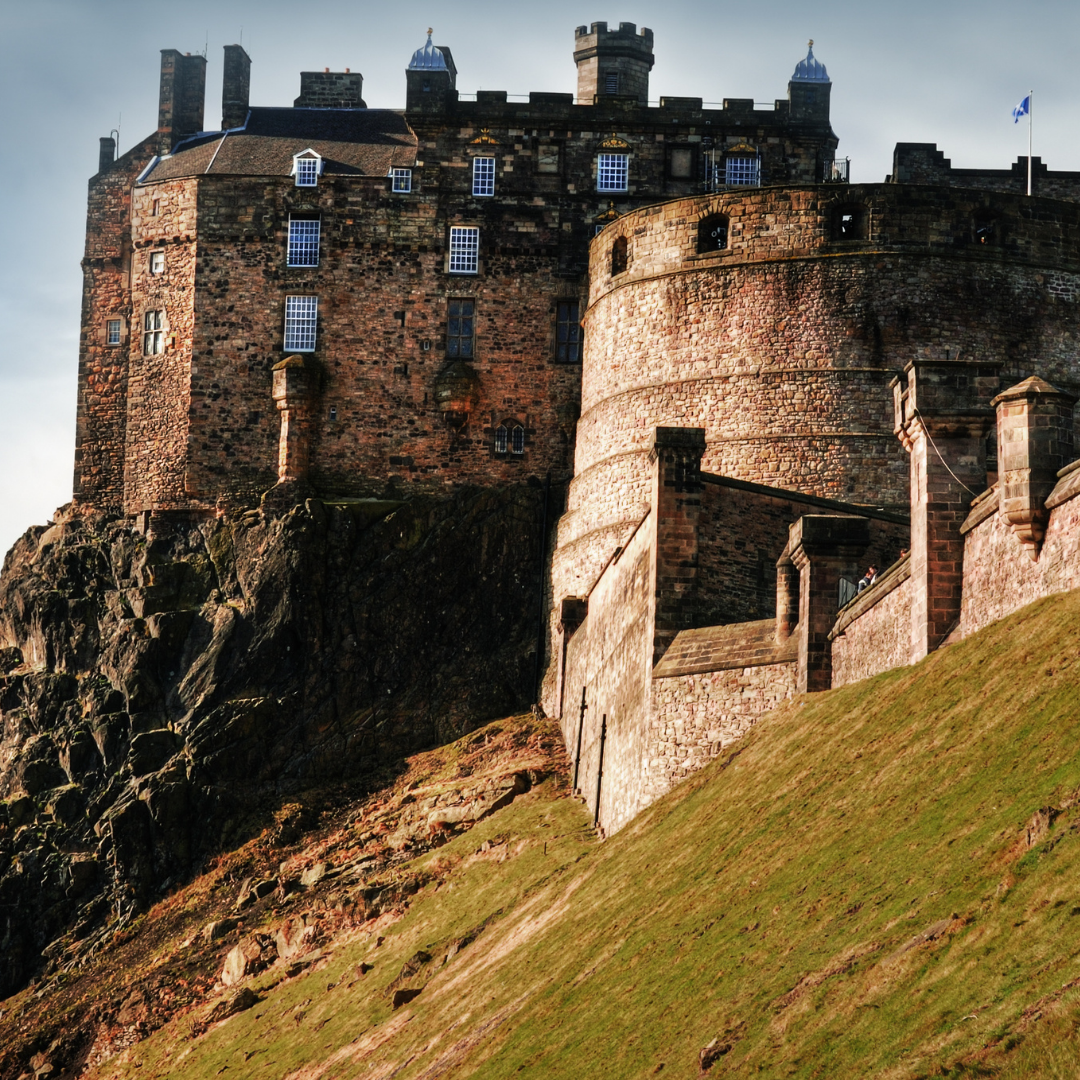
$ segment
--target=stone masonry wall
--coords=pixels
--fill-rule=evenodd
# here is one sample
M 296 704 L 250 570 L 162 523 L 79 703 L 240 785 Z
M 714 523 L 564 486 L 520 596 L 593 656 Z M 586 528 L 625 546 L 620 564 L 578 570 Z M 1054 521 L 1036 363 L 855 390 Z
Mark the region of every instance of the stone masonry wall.
M 623 552 L 608 568 L 589 597 L 589 615 L 567 644 L 561 720 L 562 733 L 572 761 L 576 761 L 581 695 L 584 687 L 587 706 L 582 730 L 578 785 L 595 814 L 602 721 L 607 717 L 599 822 L 610 833 L 628 822 L 640 810 L 641 768 L 649 700 L 648 689 L 652 642 L 648 617 L 650 569 L 653 551 L 648 527 L 639 527 Z
M 796 664 L 791 662 L 653 680 L 653 714 L 648 723 L 641 806 L 648 805 L 744 735 L 761 716 L 791 698 L 795 694 Z
M 1030 560 L 1009 525 L 995 512 L 968 532 L 965 538 L 961 616 L 961 634 L 965 637 L 1027 604 L 1050 594 L 1080 588 L 1080 560 L 1076 557 L 1080 544 L 1080 498 L 1074 497 L 1053 509 L 1037 562 Z
M 832 641 L 832 686 L 839 687 L 909 663 L 911 650 L 911 579 L 905 576 L 893 587 L 883 580 L 875 584 L 874 589 L 881 589 L 884 594 Z M 865 593 L 867 600 L 871 600 L 871 593 Z

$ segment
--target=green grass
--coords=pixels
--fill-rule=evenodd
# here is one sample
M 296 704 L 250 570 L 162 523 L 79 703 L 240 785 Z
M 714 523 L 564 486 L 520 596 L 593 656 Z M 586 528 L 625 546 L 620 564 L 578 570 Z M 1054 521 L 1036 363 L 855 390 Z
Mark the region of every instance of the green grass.
M 699 1050 L 714 1040 L 728 1048 L 707 1075 L 789 1077 L 1075 1077 L 1080 1059 L 1080 805 L 1072 805 L 1080 788 L 1080 593 L 1048 598 L 917 665 L 830 693 L 799 699 L 762 721 L 739 748 L 697 775 L 602 845 L 590 839 L 585 811 L 547 783 L 413 868 L 439 861 L 445 877 L 426 887 L 379 947 L 364 933 L 336 942 L 323 969 L 282 982 L 272 971 L 254 982 L 267 991 L 263 1003 L 192 1040 L 180 1019 L 107 1066 L 105 1075 L 545 1078 L 696 1076 Z M 383 990 L 421 947 L 433 954 L 422 995 L 394 1013 Z M 1028 850 L 1024 827 L 1045 805 L 1060 809 L 1048 832 Z M 478 937 L 444 965 L 440 962 L 450 940 L 482 926 Z M 912 939 L 944 920 L 933 940 Z M 354 974 L 362 959 L 375 965 L 364 977 Z

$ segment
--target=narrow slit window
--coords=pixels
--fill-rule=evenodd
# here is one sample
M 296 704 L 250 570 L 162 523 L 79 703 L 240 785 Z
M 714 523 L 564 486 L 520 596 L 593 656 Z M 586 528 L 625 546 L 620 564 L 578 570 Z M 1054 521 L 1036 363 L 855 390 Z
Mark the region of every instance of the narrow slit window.
M 446 355 L 451 358 L 462 359 L 472 359 L 474 354 L 475 302 L 471 299 L 449 299 L 448 310 Z
M 611 275 L 614 276 L 623 272 L 628 268 L 628 260 L 629 256 L 628 247 L 628 242 L 626 236 L 620 236 L 613 242 L 611 253 Z
M 288 351 L 309 352 L 315 350 L 318 300 L 316 296 L 286 296 L 286 303 L 284 349 Z
M 505 454 L 508 449 L 508 430 L 505 425 L 501 425 L 495 430 L 494 447 L 494 452 L 498 454 Z
M 121 344 L 121 320 L 117 319 L 111 319 L 106 321 L 106 344 L 110 346 L 115 346 Z
M 290 217 L 289 225 L 287 265 L 293 267 L 319 266 L 320 219 Z
M 452 226 L 450 230 L 450 249 L 449 272 L 460 274 L 476 274 L 478 270 L 479 227 Z
M 510 431 L 511 441 L 510 449 L 512 454 L 521 455 L 524 453 L 525 445 L 525 429 L 520 425 L 515 425 Z
M 495 184 L 495 157 L 477 157 L 473 159 L 472 192 L 473 196 L 493 196 Z
M 579 301 L 559 301 L 557 305 L 556 334 L 556 361 L 560 363 L 579 363 L 581 359 L 582 329 L 580 323 Z
M 609 192 L 624 192 L 628 190 L 628 154 L 598 154 L 597 165 L 597 190 Z
M 617 71 L 608 71 L 604 77 L 604 93 L 607 95 L 617 95 L 619 92 L 619 75 Z
M 394 168 L 391 170 L 392 184 L 392 191 L 395 193 L 411 193 L 411 184 L 412 170 L 408 168 Z
M 144 313 L 143 355 L 157 355 L 163 353 L 164 341 L 164 312 L 160 310 L 151 310 Z

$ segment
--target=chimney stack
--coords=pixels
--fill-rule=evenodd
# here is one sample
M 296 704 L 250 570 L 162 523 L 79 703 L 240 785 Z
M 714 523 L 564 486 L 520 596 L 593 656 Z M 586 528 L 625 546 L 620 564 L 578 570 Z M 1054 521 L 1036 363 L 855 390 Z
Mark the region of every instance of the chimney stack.
M 99 141 L 99 160 L 98 173 L 103 172 L 110 168 L 115 160 L 116 153 L 116 142 L 112 136 L 107 137 L 101 137 Z
M 251 60 L 242 46 L 233 44 L 224 46 L 224 70 L 222 94 L 222 128 L 225 130 L 244 127 L 249 109 L 250 75 Z
M 180 141 L 203 130 L 206 60 L 203 56 L 179 53 L 176 49 L 161 50 L 161 66 L 159 100 L 158 153 L 163 156 L 169 154 Z

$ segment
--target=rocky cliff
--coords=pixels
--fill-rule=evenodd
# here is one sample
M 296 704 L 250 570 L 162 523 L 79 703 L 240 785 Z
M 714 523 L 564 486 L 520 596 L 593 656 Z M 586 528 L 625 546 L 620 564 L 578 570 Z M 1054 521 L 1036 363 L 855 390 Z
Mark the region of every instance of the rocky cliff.
M 279 516 L 258 512 L 196 524 L 153 524 L 144 534 L 131 519 L 63 509 L 50 527 L 30 529 L 8 555 L 0 582 L 0 711 L 0 997 L 9 994 L 80 939 L 96 946 L 217 853 L 260 831 L 296 791 L 345 785 L 358 791 L 411 750 L 462 734 L 484 720 L 529 706 L 534 697 L 546 493 L 534 485 L 493 490 L 464 489 L 444 498 L 326 504 L 313 500 Z M 279 814 L 278 828 L 298 830 L 304 823 Z

